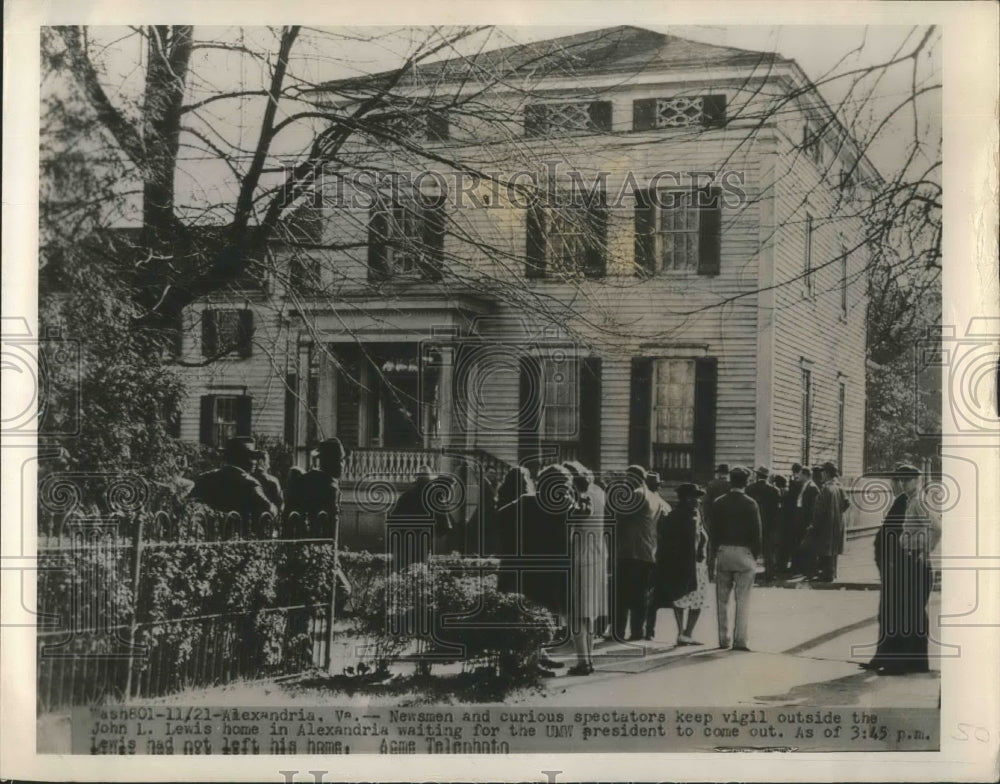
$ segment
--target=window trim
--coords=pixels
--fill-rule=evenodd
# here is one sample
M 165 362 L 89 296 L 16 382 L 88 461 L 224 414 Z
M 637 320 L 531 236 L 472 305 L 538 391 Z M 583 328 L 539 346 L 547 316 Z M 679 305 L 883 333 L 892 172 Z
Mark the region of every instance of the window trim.
M 838 469 L 843 473 L 844 467 L 843 458 L 845 445 L 846 429 L 846 390 L 847 386 L 846 382 L 846 378 L 842 373 L 838 373 L 838 422 L 837 465 Z
M 813 214 L 806 212 L 804 232 L 803 278 L 806 291 L 806 296 L 811 299 L 815 295 L 814 287 L 812 262 L 814 234 L 815 230 Z
M 369 209 L 368 230 L 368 253 L 367 268 L 369 281 L 437 281 L 442 273 L 444 258 L 444 222 L 446 218 L 445 202 L 438 194 L 426 194 L 420 193 L 409 199 L 400 198 L 399 194 L 376 199 Z M 396 217 L 398 211 L 405 217 L 408 213 L 414 217 L 415 229 L 412 236 L 404 235 L 402 244 L 397 238 L 396 230 L 400 224 Z M 399 251 L 413 254 L 413 269 L 404 270 L 397 267 L 396 256 Z
M 812 432 L 813 387 L 812 380 L 812 361 L 802 358 L 800 362 L 800 387 L 801 407 L 800 411 L 801 447 L 801 454 L 804 466 L 811 462 Z
M 237 308 L 209 304 L 200 311 L 201 325 L 201 355 L 204 357 L 228 361 L 239 361 L 253 357 L 253 347 L 256 324 L 255 312 L 250 308 Z M 222 354 L 219 344 L 219 313 L 236 318 L 236 339 L 232 347 Z
M 604 279 L 607 275 L 608 239 L 608 210 L 606 204 L 606 193 L 602 190 L 588 194 L 583 201 L 571 205 L 575 219 L 583 229 L 572 236 L 582 237 L 582 257 L 577 265 L 569 269 L 555 267 L 552 251 L 553 241 L 553 214 L 559 215 L 558 211 L 567 209 L 569 205 L 561 203 L 560 197 L 555 195 L 551 198 L 560 206 L 551 206 L 535 203 L 526 209 L 526 256 L 525 277 L 529 279 L 552 280 L 580 277 L 588 279 Z M 588 238 L 585 224 L 593 224 Z
M 523 135 L 528 138 L 547 138 L 578 134 L 593 134 L 610 133 L 613 128 L 614 107 L 612 101 L 596 99 L 574 100 L 568 98 L 561 100 L 538 101 L 525 104 L 523 108 Z M 550 112 L 553 107 L 563 108 L 571 106 L 586 106 L 587 123 L 585 128 L 553 128 L 550 123 Z

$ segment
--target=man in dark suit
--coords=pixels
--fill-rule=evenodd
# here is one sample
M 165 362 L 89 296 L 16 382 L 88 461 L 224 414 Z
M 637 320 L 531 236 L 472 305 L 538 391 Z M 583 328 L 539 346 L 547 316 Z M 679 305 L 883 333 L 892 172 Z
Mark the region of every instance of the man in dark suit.
M 797 532 L 798 500 L 805 483 L 802 477 L 802 466 L 798 462 L 791 465 L 791 473 L 789 477 L 788 489 L 782 499 L 782 503 L 779 515 L 780 521 L 780 541 L 778 557 L 778 571 L 786 573 L 790 570 L 800 538 Z
M 313 534 L 335 537 L 339 521 L 340 505 L 340 494 L 339 483 L 347 453 L 340 440 L 335 437 L 323 441 L 313 450 L 313 454 L 318 460 L 318 466 L 288 481 L 286 509 L 289 514 L 295 512 L 305 517 Z
M 751 471 L 738 465 L 729 473 L 731 491 L 713 502 L 712 511 L 714 534 L 717 548 L 716 565 L 716 582 L 719 648 L 728 648 L 730 643 L 728 612 L 730 595 L 735 587 L 735 630 L 732 638 L 733 650 L 748 651 L 748 627 L 750 598 L 756 572 L 756 561 L 762 550 L 762 526 L 757 503 L 745 494 Z
M 271 502 L 257 479 L 251 474 L 256 460 L 260 459 L 263 453 L 256 449 L 253 439 L 246 437 L 238 437 L 227 440 L 224 451 L 226 465 L 218 469 L 200 474 L 196 479 L 188 499 L 206 504 L 219 512 L 237 512 L 249 528 L 258 525 L 262 514 L 276 515 L 277 509 Z
M 770 473 L 768 468 L 761 466 L 756 469 L 756 480 L 747 487 L 746 494 L 757 503 L 761 517 L 763 544 L 764 570 L 763 579 L 768 582 L 776 576 L 778 559 L 779 537 L 779 512 L 781 497 L 777 488 L 768 481 Z

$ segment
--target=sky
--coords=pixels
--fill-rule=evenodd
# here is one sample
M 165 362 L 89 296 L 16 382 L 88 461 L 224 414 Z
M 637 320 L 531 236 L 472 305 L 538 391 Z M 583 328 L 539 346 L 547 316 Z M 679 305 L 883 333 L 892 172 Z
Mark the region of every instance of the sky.
M 796 60 L 830 105 L 836 107 L 857 79 L 856 72 L 885 62 L 913 49 L 926 33 L 926 28 L 895 26 L 740 26 L 647 26 L 652 30 L 701 42 L 758 51 L 774 51 L 784 57 Z M 289 70 L 318 82 L 386 70 L 398 65 L 402 55 L 427 39 L 428 28 L 382 27 L 348 27 L 317 29 L 304 27 L 294 49 L 297 62 Z M 196 41 L 227 43 L 266 53 L 264 61 L 217 48 L 198 49 L 192 61 L 189 91 L 191 101 L 222 91 L 260 88 L 267 80 L 276 45 L 275 29 L 256 27 L 201 27 L 195 27 Z M 890 176 L 899 168 L 915 134 L 923 146 L 919 167 L 940 157 L 941 93 L 937 88 L 918 99 L 918 124 L 907 110 L 891 120 L 873 144 L 869 156 L 883 174 Z M 105 76 L 113 99 L 137 117 L 141 100 L 142 64 L 146 56 L 141 39 L 127 28 L 96 27 L 87 31 L 93 43 L 101 47 Z M 940 45 L 930 46 L 917 62 L 904 62 L 863 81 L 865 95 L 859 110 L 880 118 L 911 94 L 914 75 L 918 85 L 941 84 Z M 231 104 L 215 104 L 209 113 L 208 133 L 224 135 L 228 142 L 249 151 L 255 141 L 263 100 L 247 97 L 238 109 Z M 479 31 L 456 48 L 462 53 L 599 29 L 594 26 L 502 26 Z M 178 177 L 178 194 L 189 192 L 195 203 L 231 202 L 223 169 L 207 177 L 201 164 Z M 306 138 L 288 134 L 279 143 L 280 151 L 299 152 L 307 143 Z M 202 153 L 192 150 L 184 154 L 194 157 Z M 930 42 L 941 43 L 935 33 Z M 454 57 L 455 49 L 443 54 Z M 333 39 L 325 31 L 336 32 Z

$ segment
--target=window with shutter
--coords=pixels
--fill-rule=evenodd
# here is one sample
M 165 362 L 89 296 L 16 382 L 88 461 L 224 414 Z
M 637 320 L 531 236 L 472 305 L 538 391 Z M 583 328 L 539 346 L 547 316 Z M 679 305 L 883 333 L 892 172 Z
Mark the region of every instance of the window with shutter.
M 612 124 L 612 105 L 610 101 L 578 101 L 576 102 L 556 102 L 526 105 L 524 111 L 524 131 L 526 136 L 535 137 L 561 135 L 579 133 L 610 132 Z
M 726 96 L 721 94 L 694 96 L 678 96 L 638 99 L 633 102 L 633 130 L 638 131 L 673 128 L 704 127 L 720 127 L 726 125 Z
M 252 414 L 252 399 L 245 395 L 206 395 L 201 398 L 200 442 L 221 449 L 229 439 L 239 436 L 251 436 Z
M 660 472 L 661 477 L 672 480 L 706 479 L 711 477 L 715 454 L 717 363 L 714 358 L 669 358 L 634 358 L 632 362 L 629 461 Z
M 647 275 L 663 271 L 690 271 L 705 275 L 716 275 L 720 272 L 721 238 L 721 189 L 713 187 L 700 190 L 681 189 L 637 192 L 637 201 L 635 209 L 635 249 L 637 270 Z
M 593 278 L 603 277 L 606 273 L 607 235 L 607 214 L 604 192 L 584 196 L 567 194 L 553 198 L 556 205 L 551 207 L 533 206 L 528 209 L 526 247 L 526 276 L 535 278 L 547 276 L 572 277 L 583 276 Z
M 421 197 L 416 199 L 398 200 L 392 203 L 378 202 L 372 207 L 369 223 L 368 252 L 368 274 L 370 280 L 377 281 L 398 277 L 440 278 L 443 260 L 446 216 L 440 198 Z
M 241 358 L 252 357 L 254 330 L 254 312 L 247 309 L 242 310 L 210 308 L 202 311 L 202 356 L 215 358 L 228 355 L 234 352 Z

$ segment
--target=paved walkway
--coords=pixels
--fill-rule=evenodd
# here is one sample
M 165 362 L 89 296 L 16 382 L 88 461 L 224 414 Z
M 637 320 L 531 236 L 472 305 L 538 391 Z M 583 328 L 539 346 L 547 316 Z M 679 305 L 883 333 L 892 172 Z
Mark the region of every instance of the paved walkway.
M 817 590 L 804 583 L 799 588 L 755 587 L 752 594 L 750 652 L 719 650 L 713 590 L 694 635 L 704 646 L 675 646 L 676 629 L 671 609 L 659 611 L 656 637 L 650 644 L 601 643 L 595 651 L 595 674 L 583 678 L 561 674 L 547 682 L 546 703 L 575 706 L 602 705 L 642 706 L 657 705 L 704 705 L 708 706 L 799 705 L 880 707 L 936 707 L 939 699 L 939 657 L 952 652 L 932 641 L 941 639 L 937 621 L 940 604 L 939 593 L 931 596 L 931 674 L 885 677 L 859 669 L 857 663 L 870 659 L 877 637 L 877 591 L 838 589 Z M 558 657 L 570 665 L 575 659 L 568 652 Z

